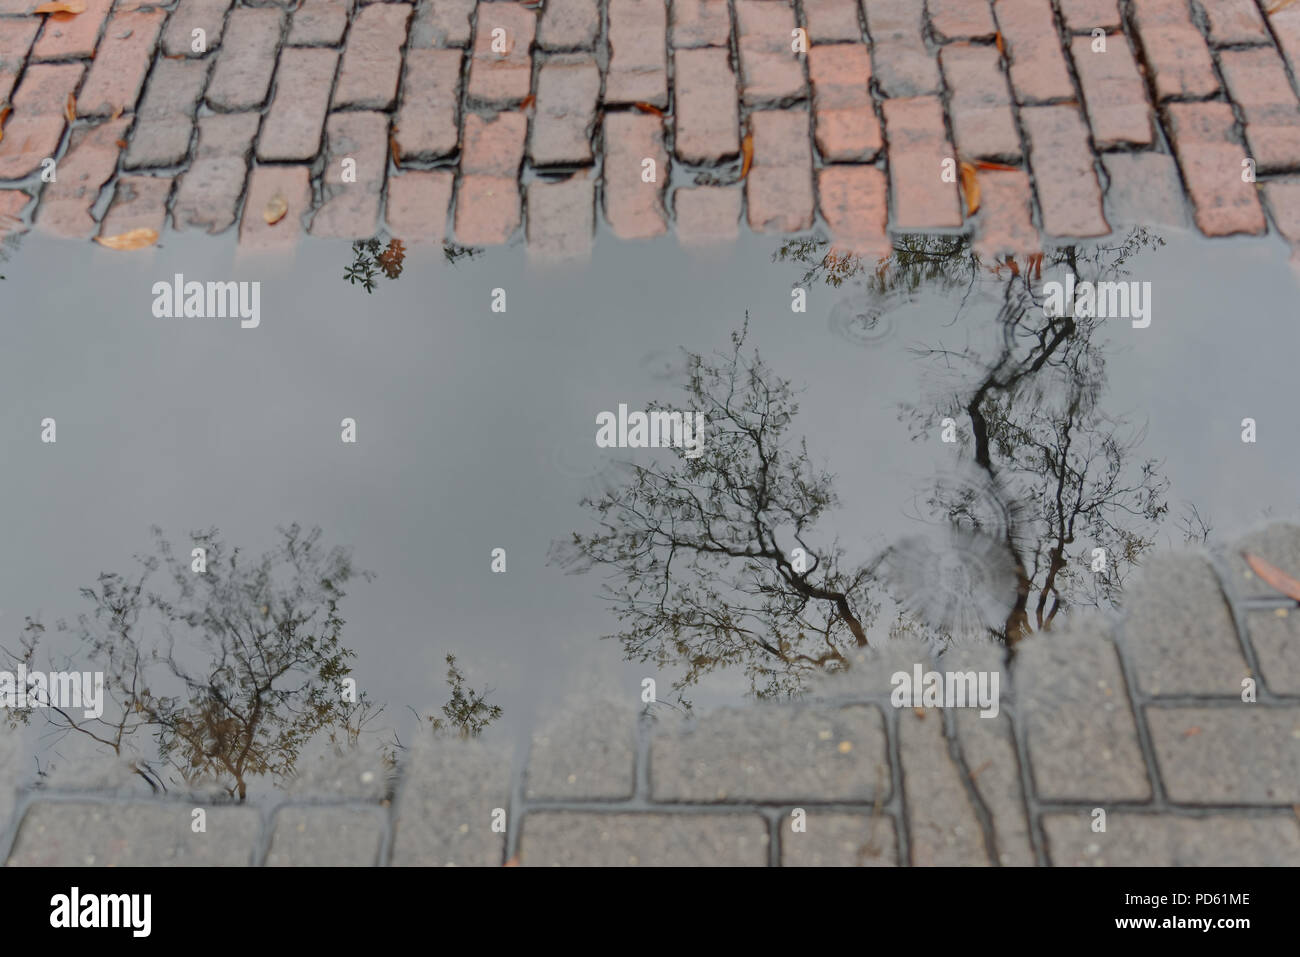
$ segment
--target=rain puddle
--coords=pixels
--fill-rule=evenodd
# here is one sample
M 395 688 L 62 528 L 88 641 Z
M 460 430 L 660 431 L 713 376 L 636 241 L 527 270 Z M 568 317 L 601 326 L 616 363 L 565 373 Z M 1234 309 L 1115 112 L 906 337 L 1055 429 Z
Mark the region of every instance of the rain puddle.
M 5 245 L 0 391 L 4 460 L 0 642 L 8 669 L 103 673 L 102 715 L 34 710 L 26 730 L 42 772 L 88 752 L 132 755 L 155 787 L 215 777 L 224 788 L 291 776 L 298 756 L 330 739 L 397 751 L 422 733 L 523 738 L 548 707 L 599 688 L 639 701 L 653 679 L 656 711 L 796 694 L 858 650 L 906 633 L 941 643 L 991 636 L 1014 642 L 1084 608 L 1116 608 L 1135 569 L 1158 552 L 1226 541 L 1264 519 L 1294 515 L 1300 454 L 1292 421 L 1297 285 L 1277 240 L 1211 241 L 1138 229 L 1096 244 L 1048 251 L 1040 262 L 980 263 L 960 237 L 901 237 L 887 262 L 840 256 L 818 240 L 748 236 L 721 250 L 683 250 L 672 237 L 634 245 L 602 236 L 588 265 L 539 267 L 519 248 L 480 250 L 308 240 L 286 259 L 238 256 L 230 239 L 170 234 L 156 250 L 125 253 L 29 236 Z

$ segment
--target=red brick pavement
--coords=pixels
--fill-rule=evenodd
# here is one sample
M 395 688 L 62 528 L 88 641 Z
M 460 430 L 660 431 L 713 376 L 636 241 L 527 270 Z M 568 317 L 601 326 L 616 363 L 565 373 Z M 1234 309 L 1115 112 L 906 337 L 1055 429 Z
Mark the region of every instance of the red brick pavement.
M 1127 223 L 1187 223 L 1208 236 L 1273 232 L 1300 246 L 1300 5 L 1267 0 L 1041 0 L 324 0 L 180 0 L 167 6 L 132 0 L 87 0 L 82 14 L 33 15 L 34 1 L 0 0 L 0 190 L 6 215 L 62 235 L 84 238 L 145 226 L 238 230 L 242 243 L 287 246 L 304 233 L 362 239 L 384 229 L 417 241 L 486 245 L 523 241 L 547 258 L 585 257 L 602 217 L 619 238 L 649 238 L 671 230 L 685 243 L 732 241 L 744 220 L 752 231 L 784 233 L 818 229 L 842 245 L 877 248 L 893 231 L 962 231 L 989 254 L 1028 253 L 1051 241 L 1100 236 Z M 973 215 L 956 172 L 962 162 L 974 163 L 983 201 Z M 273 225 L 263 215 L 272 196 L 287 201 L 290 213 Z

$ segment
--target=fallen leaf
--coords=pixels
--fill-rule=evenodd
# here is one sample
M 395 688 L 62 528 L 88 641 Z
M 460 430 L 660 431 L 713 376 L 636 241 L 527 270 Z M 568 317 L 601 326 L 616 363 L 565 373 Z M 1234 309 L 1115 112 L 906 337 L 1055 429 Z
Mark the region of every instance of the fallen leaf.
M 158 231 L 148 228 L 139 228 L 114 236 L 102 236 L 96 237 L 96 241 L 102 245 L 109 248 L 122 251 L 136 250 L 154 245 L 158 238 Z
M 1183 733 L 1183 737 L 1192 737 L 1200 734 L 1202 730 L 1199 726 L 1193 726 L 1186 729 Z
M 124 149 L 128 148 L 128 144 L 126 140 L 122 139 L 115 140 L 115 145 L 120 149 Z
M 288 211 L 288 201 L 282 193 L 277 192 L 269 200 L 264 210 L 263 215 L 265 222 L 269 225 L 274 225 L 283 219 Z
M 1029 256 L 1028 263 L 1028 271 L 1032 271 L 1035 278 L 1041 279 L 1042 275 L 1042 263 L 1044 258 L 1044 254 L 1040 252 Z
M 1005 56 L 1005 48 L 1002 35 L 999 31 L 995 33 L 995 39 L 996 47 L 1000 55 Z
M 660 117 L 664 116 L 664 111 L 656 106 L 646 102 L 636 102 L 632 105 L 642 112 L 652 114 Z
M 740 176 L 742 180 L 746 178 L 752 164 L 753 156 L 753 135 L 750 133 L 744 137 L 742 144 L 742 166 Z
M 1005 164 L 988 161 L 974 161 L 974 165 L 977 169 L 1003 171 L 1018 171 L 1017 167 Z
M 1007 259 L 1006 264 L 1010 270 L 1011 274 L 1015 277 L 1020 276 L 1020 269 L 1014 258 L 1009 256 Z
M 394 133 L 390 135 L 390 153 L 395 167 L 400 169 L 400 149 L 399 144 Z
M 43 3 L 33 10 L 33 14 L 55 14 L 59 13 L 74 14 L 83 13 L 87 7 L 85 0 L 50 0 L 50 2 Z
M 1290 5 L 1295 0 L 1280 0 L 1280 2 L 1275 3 L 1270 7 L 1266 9 L 1266 14 L 1271 15 Z
M 960 165 L 961 179 L 961 189 L 966 201 L 968 209 L 968 215 L 974 215 L 980 207 L 980 190 L 975 167 L 968 162 L 962 161 Z
M 0 108 L 0 140 L 3 140 L 3 126 L 9 115 L 12 111 L 12 106 L 7 103 L 4 107 Z
M 915 716 L 919 719 L 924 720 L 926 715 L 924 708 L 918 707 L 913 709 Z
M 124 110 L 124 106 L 118 106 L 114 111 L 110 118 L 111 120 L 115 120 L 119 118 L 122 114 Z
M 536 97 L 534 94 L 530 94 L 521 101 L 520 106 L 520 111 L 528 109 L 534 105 L 536 101 Z
M 75 122 L 76 116 L 76 101 L 74 93 L 69 92 L 67 98 L 65 106 L 65 115 L 69 123 Z
M 518 854 L 507 861 L 503 866 L 508 867 L 516 867 L 520 866 Z
M 1241 555 L 1251 569 L 1270 586 L 1288 597 L 1300 601 L 1300 582 L 1286 573 L 1259 557 L 1243 551 Z

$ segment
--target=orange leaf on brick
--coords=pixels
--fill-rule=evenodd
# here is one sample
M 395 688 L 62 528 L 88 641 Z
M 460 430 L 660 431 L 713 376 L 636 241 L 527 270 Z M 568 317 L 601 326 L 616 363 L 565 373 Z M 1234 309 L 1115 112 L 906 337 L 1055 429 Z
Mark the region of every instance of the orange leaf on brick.
M 0 141 L 3 141 L 3 127 L 5 122 L 12 111 L 12 106 L 6 103 L 0 110 Z
M 1266 9 L 1266 14 L 1271 15 L 1278 12 L 1295 1 L 1293 0 L 1277 0 Z
M 664 111 L 651 103 L 638 101 L 633 103 L 633 106 L 641 112 L 663 117 Z
M 974 215 L 980 207 L 980 189 L 975 167 L 970 162 L 962 161 L 960 165 L 961 181 L 961 189 L 966 201 L 968 209 L 968 215 Z
M 753 134 L 749 133 L 744 138 L 742 144 L 742 166 L 740 177 L 742 180 L 746 178 L 751 167 L 753 159 Z
M 288 211 L 288 202 L 283 193 L 277 192 L 271 197 L 263 211 L 263 218 L 268 225 L 274 225 L 283 219 Z
M 1017 171 L 1017 167 L 1005 164 L 981 160 L 976 160 L 973 164 L 976 169 L 981 170 L 1004 171 Z
M 76 102 L 75 95 L 69 91 L 65 106 L 65 115 L 68 122 L 71 123 L 75 122 L 76 114 Z
M 1300 582 L 1272 564 L 1257 556 L 1243 551 L 1242 556 L 1252 571 L 1271 587 L 1290 598 L 1300 601 Z
M 85 0 L 50 0 L 50 2 L 43 3 L 33 10 L 33 14 L 79 14 L 85 12 L 87 5 Z
M 96 237 L 96 241 L 105 247 L 121 251 L 136 250 L 154 245 L 158 238 L 158 232 L 150 228 L 137 228 L 124 233 L 113 236 L 102 236 Z
M 1000 55 L 1005 56 L 1005 48 L 1002 35 L 999 31 L 995 33 L 995 39 L 996 47 Z

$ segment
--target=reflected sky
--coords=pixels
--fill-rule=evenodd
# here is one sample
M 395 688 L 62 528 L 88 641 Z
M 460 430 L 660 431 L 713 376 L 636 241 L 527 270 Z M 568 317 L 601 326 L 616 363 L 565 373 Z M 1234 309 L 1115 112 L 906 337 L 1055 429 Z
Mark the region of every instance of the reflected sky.
M 342 610 L 358 683 L 409 734 L 404 709 L 434 710 L 446 700 L 445 655 L 453 653 L 472 688 L 491 687 L 505 714 L 489 734 L 512 737 L 530 731 L 538 710 L 600 685 L 632 698 L 646 675 L 670 685 L 673 675 L 622 660 L 618 644 L 597 640 L 616 625 L 592 575 L 570 576 L 546 560 L 552 542 L 591 525 L 578 499 L 618 477 L 611 463 L 626 453 L 595 447 L 596 413 L 660 401 L 681 406 L 682 349 L 712 354 L 749 315 L 749 340 L 776 372 L 804 390 L 792 435 L 806 436 L 812 460 L 833 472 L 842 506 L 830 524 L 848 553 L 863 562 L 925 526 L 924 489 L 956 466 L 957 449 L 917 426 L 905 408 L 937 409 L 978 377 L 939 374 L 917 351 L 988 344 L 1006 276 L 982 271 L 952 289 L 928 283 L 889 298 L 888 317 L 864 332 L 854 321 L 869 294 L 859 281 L 808 283 L 807 313 L 791 312 L 791 287 L 807 273 L 807 263 L 773 260 L 781 241 L 749 235 L 719 251 L 683 250 L 672 237 L 638 244 L 602 239 L 585 267 L 537 266 L 517 247 L 449 261 L 440 247 L 407 246 L 400 279 L 377 278 L 372 294 L 342 277 L 355 258 L 350 243 L 309 240 L 286 258 L 238 256 L 229 238 L 168 234 L 158 249 L 127 253 L 27 236 L 0 269 L 0 442 L 5 450 L 0 518 L 0 644 L 13 645 L 28 614 L 50 624 L 84 610 L 76 590 L 151 548 L 150 525 L 160 525 L 178 550 L 188 550 L 187 530 L 217 526 L 226 540 L 256 553 L 274 546 L 277 525 L 322 526 L 326 543 L 351 546 L 355 563 L 377 577 L 352 584 Z M 1170 512 L 1156 535 L 1157 549 L 1182 547 L 1178 516 L 1191 504 L 1212 524 L 1211 543 L 1222 543 L 1264 518 L 1295 515 L 1299 458 L 1293 422 L 1297 287 L 1283 245 L 1267 239 L 1215 243 L 1170 231 L 1164 246 L 1134 255 L 1128 278 L 1152 283 L 1152 323 L 1146 330 L 1111 321 L 1096 333 L 1107 366 L 1103 410 L 1145 429 L 1138 455 L 1160 461 Z M 151 314 L 152 286 L 180 272 L 190 281 L 261 280 L 261 326 L 242 330 L 238 319 L 158 319 Z M 697 706 L 738 699 L 750 689 L 743 675 L 721 670 L 690 696 Z M 40 421 L 57 419 L 58 443 L 41 444 Z M 1241 419 L 1257 419 L 1259 442 L 1242 444 Z M 340 420 L 356 419 L 357 444 L 340 442 Z M 507 549 L 507 573 L 491 573 L 491 550 Z M 493 290 L 505 290 L 506 312 L 492 312 Z

